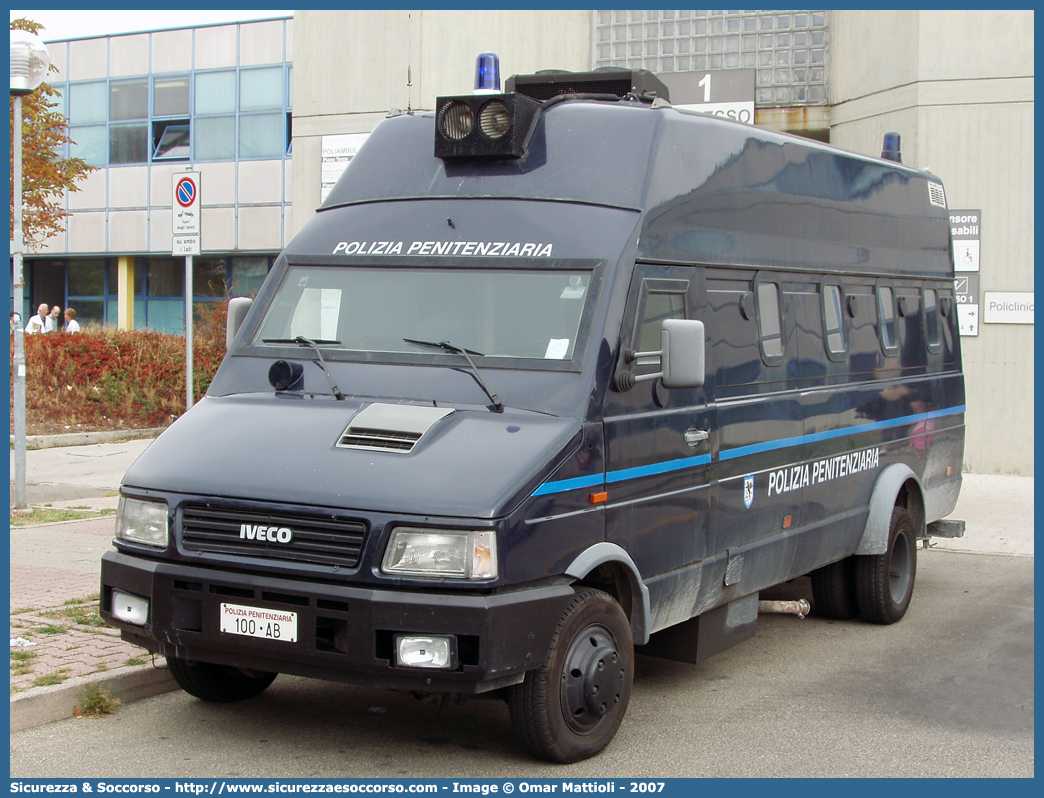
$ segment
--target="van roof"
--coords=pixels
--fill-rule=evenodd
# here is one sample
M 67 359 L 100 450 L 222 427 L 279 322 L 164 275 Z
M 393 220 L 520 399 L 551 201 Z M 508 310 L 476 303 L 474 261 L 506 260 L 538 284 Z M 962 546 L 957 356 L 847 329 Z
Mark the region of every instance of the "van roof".
M 899 274 L 943 276 L 950 268 L 948 223 L 942 186 L 938 179 L 896 163 L 846 152 L 818 142 L 665 106 L 573 100 L 556 104 L 541 115 L 526 154 L 518 160 L 439 159 L 434 156 L 434 113 L 400 114 L 385 119 L 365 143 L 320 209 L 387 200 L 505 198 L 559 201 L 635 209 L 643 213 L 639 258 L 682 263 L 753 263 L 770 268 L 830 268 Z

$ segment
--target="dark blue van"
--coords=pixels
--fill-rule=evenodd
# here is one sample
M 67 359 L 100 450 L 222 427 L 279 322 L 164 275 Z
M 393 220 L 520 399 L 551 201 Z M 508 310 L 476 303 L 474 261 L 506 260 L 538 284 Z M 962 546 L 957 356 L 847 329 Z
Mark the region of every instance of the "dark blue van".
M 233 701 L 258 695 L 280 672 L 420 693 L 503 696 L 520 737 L 535 755 L 563 763 L 595 755 L 612 740 L 628 705 L 636 651 L 697 662 L 754 634 L 759 591 L 809 573 L 818 614 L 888 624 L 904 617 L 914 587 L 918 540 L 958 532 L 944 518 L 955 506 L 961 483 L 965 405 L 945 193 L 938 178 L 891 161 L 850 154 L 815 142 L 671 108 L 649 75 L 596 73 L 523 80 L 503 94 L 440 98 L 435 112 L 393 114 L 378 126 L 319 210 L 280 256 L 256 298 L 231 302 L 229 350 L 205 397 L 152 444 L 125 476 L 114 546 L 102 559 L 101 615 L 129 640 L 165 657 L 178 684 L 204 701 Z

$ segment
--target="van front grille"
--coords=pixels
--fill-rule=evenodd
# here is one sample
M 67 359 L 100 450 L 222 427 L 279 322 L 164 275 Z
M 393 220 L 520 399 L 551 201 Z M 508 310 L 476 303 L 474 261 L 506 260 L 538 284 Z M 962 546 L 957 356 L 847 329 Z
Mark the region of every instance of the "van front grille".
M 280 512 L 246 511 L 206 504 L 186 506 L 182 513 L 181 531 L 183 547 L 189 551 L 211 554 L 225 554 L 297 562 L 339 566 L 352 568 L 358 565 L 367 530 L 367 524 L 361 520 L 340 518 L 331 514 L 301 515 Z

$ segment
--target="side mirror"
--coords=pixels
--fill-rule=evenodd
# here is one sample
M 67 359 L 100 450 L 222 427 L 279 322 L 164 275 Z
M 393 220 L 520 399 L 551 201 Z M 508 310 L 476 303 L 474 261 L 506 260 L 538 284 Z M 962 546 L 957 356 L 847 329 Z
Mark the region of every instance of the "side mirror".
M 661 380 L 665 388 L 690 388 L 701 387 L 705 380 L 705 331 L 703 322 L 697 320 L 677 319 L 668 319 L 663 322 L 661 333 Z
M 236 297 L 230 299 L 226 324 L 226 349 L 230 349 L 233 341 L 235 337 L 242 325 L 243 321 L 253 302 L 252 298 L 244 297 Z
M 629 363 L 641 357 L 659 357 L 661 370 L 656 373 L 635 376 L 633 371 L 620 371 L 616 377 L 616 389 L 623 391 L 628 390 L 638 382 L 660 378 L 665 388 L 693 388 L 702 386 L 705 381 L 705 331 L 703 322 L 697 320 L 679 319 L 665 319 L 661 328 L 661 350 L 654 352 L 638 352 L 628 351 L 624 353 L 624 360 Z

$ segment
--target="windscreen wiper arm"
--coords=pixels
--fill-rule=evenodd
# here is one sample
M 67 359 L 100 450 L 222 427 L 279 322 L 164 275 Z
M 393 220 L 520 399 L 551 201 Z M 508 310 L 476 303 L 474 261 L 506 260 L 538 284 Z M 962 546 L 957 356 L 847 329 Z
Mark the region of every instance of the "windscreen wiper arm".
M 482 353 L 456 346 L 446 341 L 438 342 L 425 341 L 407 338 L 403 338 L 404 342 L 441 349 L 445 351 L 464 355 L 468 362 L 474 375 L 482 388 L 493 403 L 495 412 L 503 412 L 504 405 L 497 395 L 490 389 L 472 360 L 470 355 L 483 356 Z
M 318 357 L 318 362 L 325 374 L 335 397 L 339 400 L 344 400 L 345 396 L 340 390 L 336 384 L 331 374 L 327 368 L 319 346 L 321 344 L 340 344 L 340 340 L 318 339 L 312 340 L 300 335 L 293 338 L 289 338 L 283 339 L 279 338 L 267 339 L 262 339 L 262 343 L 295 344 L 312 347 Z

